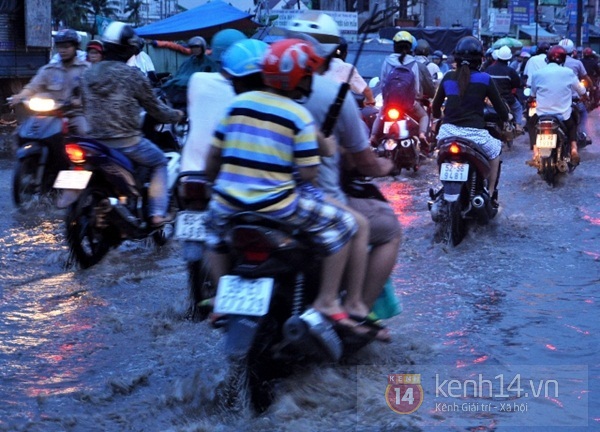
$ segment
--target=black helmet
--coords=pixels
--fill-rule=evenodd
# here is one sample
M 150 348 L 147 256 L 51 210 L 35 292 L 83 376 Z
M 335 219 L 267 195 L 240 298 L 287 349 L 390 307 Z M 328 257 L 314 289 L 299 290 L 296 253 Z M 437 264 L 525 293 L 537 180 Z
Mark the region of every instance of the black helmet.
M 564 47 L 559 45 L 555 45 L 550 48 L 547 53 L 546 58 L 546 63 L 556 63 L 560 65 L 564 64 L 566 60 L 567 55 L 567 51 Z
M 547 42 L 540 42 L 537 47 L 536 54 L 546 54 L 548 51 L 550 47 L 550 44 Z
M 429 44 L 426 40 L 422 39 L 418 39 L 416 47 L 414 51 L 416 55 L 420 55 L 427 56 L 430 54 L 430 46 Z
M 340 37 L 340 43 L 337 48 L 335 52 L 335 57 L 343 59 L 345 59 L 346 56 L 348 51 L 348 44 L 346 39 L 342 37 Z
M 453 53 L 456 60 L 457 65 L 466 64 L 472 67 L 477 67 L 481 64 L 482 58 L 484 55 L 483 46 L 480 40 L 473 36 L 465 36 L 459 40 Z
M 81 37 L 75 30 L 67 29 L 62 29 L 55 33 L 54 38 L 54 43 L 71 43 L 78 48 L 81 41 Z
M 107 59 L 121 61 L 125 62 L 138 51 L 139 38 L 132 27 L 122 22 L 114 21 L 107 26 L 102 35 L 102 41 L 104 44 Z

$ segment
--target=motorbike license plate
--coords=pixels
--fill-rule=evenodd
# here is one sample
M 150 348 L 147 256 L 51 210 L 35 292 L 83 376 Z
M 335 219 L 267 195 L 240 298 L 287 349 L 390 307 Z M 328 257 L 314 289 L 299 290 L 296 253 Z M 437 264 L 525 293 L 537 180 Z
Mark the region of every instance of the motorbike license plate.
M 385 134 L 389 133 L 390 128 L 397 122 L 384 122 L 384 126 L 383 133 Z
M 191 211 L 179 211 L 177 215 L 175 223 L 175 233 L 174 237 L 178 240 L 205 241 L 207 236 L 206 229 L 206 223 L 208 215 L 208 212 Z
M 536 113 L 536 107 L 530 107 L 528 110 L 528 115 L 530 118 L 533 117 Z
M 557 141 L 557 135 L 555 134 L 538 134 L 536 138 L 536 146 L 539 148 L 549 148 L 551 149 L 556 147 Z
M 53 185 L 54 188 L 59 189 L 67 189 L 82 190 L 86 188 L 91 177 L 93 171 L 81 170 L 61 170 L 58 174 Z
M 451 163 L 442 163 L 440 169 L 440 177 L 439 177 L 441 181 L 456 181 L 465 182 L 468 178 L 469 168 L 469 164 Z
M 263 316 L 268 312 L 273 289 L 273 278 L 268 278 L 248 279 L 232 275 L 225 275 L 220 278 L 217 291 L 214 309 L 215 313 L 257 316 Z

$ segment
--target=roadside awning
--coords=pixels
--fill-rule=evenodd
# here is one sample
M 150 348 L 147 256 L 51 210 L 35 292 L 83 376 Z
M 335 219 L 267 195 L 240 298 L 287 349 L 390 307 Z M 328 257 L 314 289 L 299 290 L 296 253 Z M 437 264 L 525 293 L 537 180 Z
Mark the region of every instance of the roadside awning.
M 560 41 L 560 36 L 556 34 L 549 32 L 542 27 L 537 24 L 537 38 L 538 42 L 543 42 L 554 43 Z M 536 34 L 536 24 L 531 25 L 520 25 L 518 28 L 518 39 L 530 39 L 535 42 Z
M 242 30 L 255 28 L 259 25 L 252 21 L 253 16 L 219 0 L 213 0 L 213 1 L 167 18 L 144 26 L 136 29 L 136 33 L 141 37 L 149 39 L 172 40 L 180 40 L 189 38 L 193 36 L 202 36 L 206 38 L 210 38 L 217 32 L 222 29 L 231 28 Z

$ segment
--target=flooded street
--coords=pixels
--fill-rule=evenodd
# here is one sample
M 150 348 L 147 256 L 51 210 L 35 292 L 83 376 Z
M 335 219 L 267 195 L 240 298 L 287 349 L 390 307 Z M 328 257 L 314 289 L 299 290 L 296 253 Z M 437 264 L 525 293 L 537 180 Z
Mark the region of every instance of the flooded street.
M 172 243 L 159 250 L 150 242 L 128 242 L 110 253 L 101 263 L 85 271 L 69 267 L 62 222 L 62 212 L 49 207 L 22 214 L 15 211 L 11 199 L 12 160 L 0 160 L 0 431 L 421 431 L 518 431 L 541 425 L 551 431 L 600 431 L 600 298 L 600 130 L 595 129 L 593 145 L 581 151 L 581 165 L 552 189 L 525 162 L 531 155 L 526 137 L 519 138 L 511 150 L 504 151 L 500 187 L 501 211 L 490 225 L 472 229 L 460 245 L 452 249 L 432 242 L 434 226 L 426 206 L 430 187 L 438 188 L 435 163 L 429 160 L 419 171 L 381 180 L 380 187 L 395 209 L 405 233 L 394 275 L 395 290 L 402 297 L 403 313 L 387 321 L 393 337 L 392 345 L 372 344 L 343 365 L 310 365 L 277 383 L 275 404 L 259 417 L 243 408 L 232 413 L 214 399 L 214 391 L 226 372 L 220 331 L 185 319 L 187 275 L 178 244 Z M 390 385 L 390 377 L 420 376 L 420 382 L 412 381 L 411 395 Z M 467 379 L 479 385 L 479 398 L 464 390 Z M 398 405 L 416 408 L 410 414 L 398 414 Z M 598 121 L 598 111 L 592 112 L 590 121 Z

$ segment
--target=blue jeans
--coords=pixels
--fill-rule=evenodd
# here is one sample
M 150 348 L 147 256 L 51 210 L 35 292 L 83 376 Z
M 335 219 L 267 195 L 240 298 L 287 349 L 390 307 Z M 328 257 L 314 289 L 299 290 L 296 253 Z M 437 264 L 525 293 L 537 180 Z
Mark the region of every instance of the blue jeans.
M 163 152 L 156 145 L 146 138 L 142 138 L 140 142 L 133 146 L 125 147 L 117 149 L 134 162 L 141 166 L 149 167 L 151 170 L 151 175 L 150 184 L 148 192 L 149 204 L 149 216 L 165 216 L 168 209 L 167 163 L 167 160 Z
M 510 105 L 510 109 L 514 117 L 515 121 L 517 125 L 523 126 L 524 122 L 523 111 L 523 107 L 519 101 L 516 97 L 514 103 Z
M 582 132 L 587 134 L 586 128 L 588 116 L 588 113 L 585 107 L 585 105 L 582 101 L 578 100 L 576 103 L 576 107 L 578 111 L 579 115 L 579 122 L 577 128 L 577 132 Z

